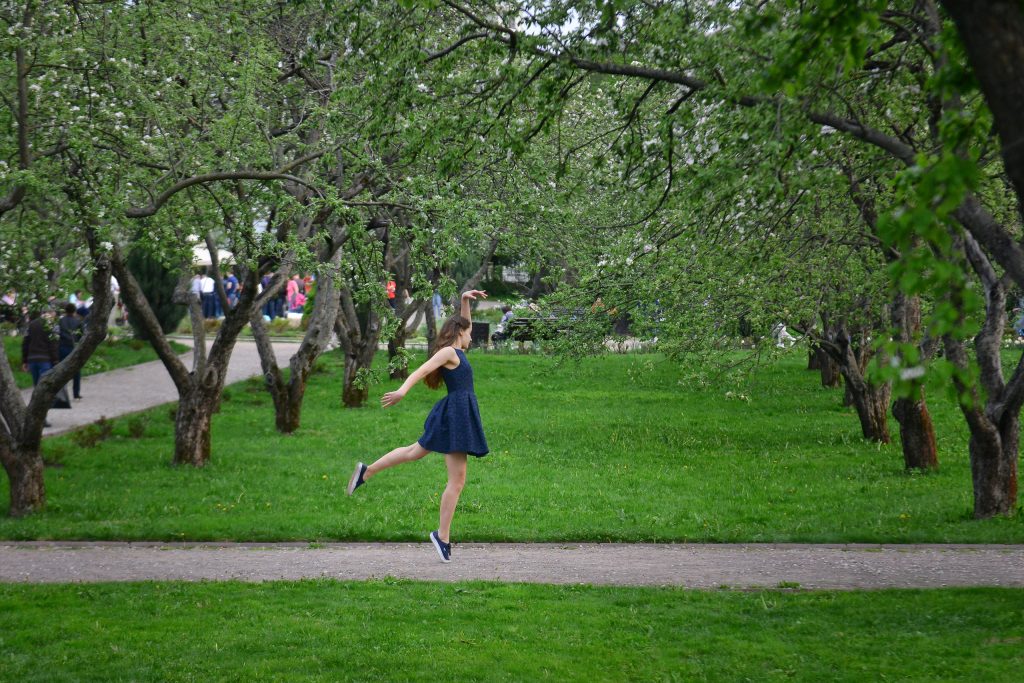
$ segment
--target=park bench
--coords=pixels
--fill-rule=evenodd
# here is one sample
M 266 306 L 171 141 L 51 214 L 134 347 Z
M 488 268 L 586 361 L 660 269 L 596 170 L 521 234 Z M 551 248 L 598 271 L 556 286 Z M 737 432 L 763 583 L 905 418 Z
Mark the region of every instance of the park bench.
M 513 318 L 507 323 L 505 331 L 506 339 L 520 342 L 520 347 L 525 341 L 536 342 L 551 338 L 553 334 L 558 334 L 568 329 L 568 323 L 577 316 L 578 312 L 567 309 L 554 309 L 546 316 L 519 317 Z
M 490 324 L 485 322 L 471 322 L 471 348 L 486 347 L 490 338 Z
M 505 333 L 507 339 L 523 342 L 528 341 L 536 341 L 537 334 L 537 325 L 538 319 L 534 318 L 513 318 L 507 323 Z

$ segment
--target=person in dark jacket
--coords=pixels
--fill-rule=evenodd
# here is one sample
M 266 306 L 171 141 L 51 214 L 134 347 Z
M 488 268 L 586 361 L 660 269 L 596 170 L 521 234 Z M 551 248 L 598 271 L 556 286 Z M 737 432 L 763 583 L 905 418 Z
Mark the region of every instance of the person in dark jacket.
M 37 385 L 41 376 L 55 366 L 58 361 L 58 340 L 49 323 L 48 316 L 42 316 L 38 310 L 29 313 L 29 319 L 22 345 L 22 370 L 30 373 L 33 380 L 33 386 Z M 44 427 L 52 426 L 48 421 L 44 421 Z
M 63 361 L 73 350 L 82 337 L 84 321 L 77 314 L 77 310 L 74 304 L 69 303 L 64 307 L 65 315 L 58 321 L 59 345 L 59 360 Z M 77 372 L 74 376 L 73 383 L 73 395 L 76 400 L 81 400 L 81 372 Z
M 47 317 L 42 315 L 39 311 L 33 311 L 29 316 L 29 321 L 22 345 L 22 370 L 31 373 L 34 387 L 38 383 L 41 376 L 55 366 L 59 361 L 58 341 L 48 323 Z

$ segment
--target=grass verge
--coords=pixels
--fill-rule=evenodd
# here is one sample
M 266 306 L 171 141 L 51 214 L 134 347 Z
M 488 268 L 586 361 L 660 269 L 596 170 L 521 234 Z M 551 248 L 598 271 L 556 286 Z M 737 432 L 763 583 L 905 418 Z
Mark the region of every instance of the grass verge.
M 14 681 L 225 681 L 258 680 L 321 681 L 453 681 L 798 680 L 813 681 L 914 680 L 1017 681 L 1024 661 L 1024 591 L 1003 589 L 853 592 L 701 592 L 671 589 L 473 583 L 441 584 L 385 580 L 359 583 L 322 580 L 291 583 L 159 583 L 72 585 L 0 585 L 0 679 Z
M 973 521 L 966 429 L 954 403 L 937 388 L 928 393 L 939 443 L 941 471 L 926 476 L 905 473 L 898 443 L 884 446 L 861 440 L 854 410 L 841 407 L 842 391 L 823 389 L 798 353 L 761 370 L 746 386 L 691 387 L 676 366 L 655 355 L 609 356 L 566 366 L 540 355 L 471 353 L 478 397 L 492 454 L 472 461 L 452 532 L 458 541 L 943 542 L 1018 543 L 1024 541 L 1024 516 Z M 258 378 L 229 387 L 214 422 L 212 463 L 200 470 L 171 467 L 173 426 L 167 406 L 116 423 L 111 438 L 86 448 L 65 437 L 46 440 L 46 457 L 64 466 L 47 471 L 48 510 L 22 520 L 0 519 L 0 538 L 204 540 L 418 540 L 437 524 L 438 500 L 446 478 L 443 459 L 434 455 L 380 474 L 349 499 L 343 491 L 353 465 L 418 439 L 426 413 L 441 394 L 417 386 L 398 406 L 382 411 L 376 398 L 399 382 L 375 386 L 367 409 L 341 408 L 341 357 L 334 352 L 323 358 L 306 394 L 302 429 L 290 437 L 275 432 L 271 401 Z M 0 515 L 8 502 L 6 478 L 0 478 Z

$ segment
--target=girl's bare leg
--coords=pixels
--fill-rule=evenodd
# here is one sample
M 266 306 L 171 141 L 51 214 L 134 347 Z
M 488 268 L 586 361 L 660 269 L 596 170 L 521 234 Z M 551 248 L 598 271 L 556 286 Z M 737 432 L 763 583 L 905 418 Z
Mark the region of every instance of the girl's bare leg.
M 448 480 L 447 485 L 441 497 L 438 535 L 444 543 L 449 543 L 451 521 L 461 492 L 465 484 L 468 458 L 466 453 L 448 453 L 445 457 L 448 473 Z
M 421 446 L 418 442 L 414 442 L 413 444 L 397 448 L 389 452 L 367 467 L 367 469 L 363 476 L 364 480 L 368 480 L 373 475 L 382 470 L 404 463 L 420 459 L 430 452 Z

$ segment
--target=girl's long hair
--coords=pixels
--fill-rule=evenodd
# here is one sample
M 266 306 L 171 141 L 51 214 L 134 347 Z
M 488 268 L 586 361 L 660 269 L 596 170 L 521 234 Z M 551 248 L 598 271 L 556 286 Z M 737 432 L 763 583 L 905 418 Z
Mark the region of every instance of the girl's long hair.
M 470 321 L 461 315 L 452 315 L 442 326 L 435 340 L 434 354 L 438 353 L 442 349 L 453 345 L 458 338 L 461 332 L 470 328 Z M 441 368 L 437 368 L 426 376 L 424 379 L 425 384 L 431 389 L 438 389 L 442 383 L 442 379 Z

